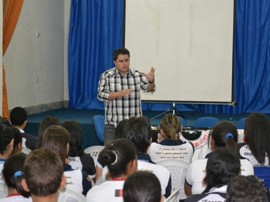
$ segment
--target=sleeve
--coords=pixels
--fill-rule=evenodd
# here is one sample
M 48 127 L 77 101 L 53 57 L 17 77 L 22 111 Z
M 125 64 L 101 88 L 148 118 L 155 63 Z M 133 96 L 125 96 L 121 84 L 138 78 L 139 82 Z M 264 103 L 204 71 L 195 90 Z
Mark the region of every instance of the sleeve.
M 99 80 L 98 89 L 98 94 L 97 98 L 101 101 L 108 101 L 109 99 L 109 84 L 106 72 L 102 74 L 101 75 Z
M 82 171 L 82 184 L 83 190 L 82 194 L 85 195 L 86 195 L 88 191 L 92 188 L 93 183 L 91 179 L 85 174 L 86 173 Z
M 192 171 L 193 163 L 191 163 L 188 168 L 186 173 L 186 177 L 185 180 L 188 185 L 191 186 L 193 185 L 192 175 Z
M 147 91 L 148 81 L 147 77 L 142 74 L 138 71 L 136 71 L 136 74 L 139 74 L 140 82 L 140 88 L 145 91 Z
M 83 166 L 82 170 L 88 175 L 93 178 L 94 176 L 95 178 L 96 171 L 94 162 L 93 158 L 89 155 L 85 155 L 85 153 L 82 157 L 81 155 L 81 159 L 80 157 Z

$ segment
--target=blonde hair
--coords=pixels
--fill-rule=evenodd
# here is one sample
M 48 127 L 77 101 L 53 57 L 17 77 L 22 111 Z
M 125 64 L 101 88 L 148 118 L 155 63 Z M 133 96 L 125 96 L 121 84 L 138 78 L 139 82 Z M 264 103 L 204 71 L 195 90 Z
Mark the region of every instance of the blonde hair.
M 182 127 L 178 117 L 172 114 L 168 114 L 161 120 L 160 124 L 160 128 L 163 132 L 167 138 L 172 139 L 176 141 L 179 140 L 179 134 L 182 130 Z

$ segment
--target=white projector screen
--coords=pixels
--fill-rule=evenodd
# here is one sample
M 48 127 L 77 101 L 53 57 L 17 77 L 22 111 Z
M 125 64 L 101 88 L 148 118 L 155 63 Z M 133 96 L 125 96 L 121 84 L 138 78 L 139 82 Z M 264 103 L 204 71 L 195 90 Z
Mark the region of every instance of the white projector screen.
M 148 73 L 152 65 L 156 70 L 156 91 L 153 93 L 142 93 L 142 100 L 149 101 L 156 101 L 161 102 L 166 101 L 194 103 L 230 103 L 233 99 L 233 42 L 234 20 L 234 0 L 125 0 L 125 47 L 130 50 L 131 58 L 131 68 Z

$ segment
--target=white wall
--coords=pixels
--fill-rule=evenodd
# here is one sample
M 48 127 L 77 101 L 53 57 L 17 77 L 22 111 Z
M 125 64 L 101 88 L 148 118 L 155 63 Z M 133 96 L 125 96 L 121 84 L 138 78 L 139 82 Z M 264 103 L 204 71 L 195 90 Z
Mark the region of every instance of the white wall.
M 65 32 L 67 29 L 65 25 L 65 6 L 69 0 L 66 3 L 65 0 L 25 0 L 21 14 L 14 34 L 11 42 L 3 60 L 6 70 L 6 75 L 9 104 L 9 110 L 16 106 L 27 107 L 56 102 L 63 101 L 66 87 L 66 77 L 64 72 L 67 68 L 63 66 L 66 65 L 64 56 L 66 47 L 65 43 L 67 36 Z
M 64 100 L 69 100 L 68 87 L 68 42 L 69 30 L 70 12 L 70 4 L 71 0 L 65 0 L 65 6 L 64 4 L 65 11 L 64 20 L 65 18 L 64 29 Z

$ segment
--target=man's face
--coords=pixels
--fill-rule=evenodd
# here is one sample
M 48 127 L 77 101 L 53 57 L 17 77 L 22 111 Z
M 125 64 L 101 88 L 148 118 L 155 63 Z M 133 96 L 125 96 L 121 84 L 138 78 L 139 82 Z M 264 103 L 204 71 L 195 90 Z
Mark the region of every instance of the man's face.
M 127 74 L 128 70 L 129 70 L 130 60 L 129 56 L 127 55 L 119 54 L 116 60 L 114 60 L 114 63 L 117 69 L 122 75 Z

